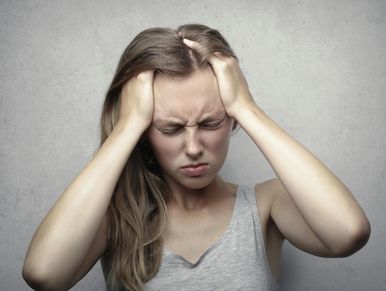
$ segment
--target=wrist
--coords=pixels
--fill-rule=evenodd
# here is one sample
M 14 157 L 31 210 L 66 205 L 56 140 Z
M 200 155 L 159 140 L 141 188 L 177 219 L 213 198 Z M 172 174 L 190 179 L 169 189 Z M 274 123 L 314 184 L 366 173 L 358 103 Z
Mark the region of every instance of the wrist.
M 145 121 L 141 118 L 129 117 L 131 118 L 123 119 L 119 119 L 117 123 L 114 128 L 115 129 L 120 132 L 129 132 L 130 134 L 137 133 L 138 136 L 141 136 L 146 129 L 147 129 L 150 124 L 150 123 Z
M 257 105 L 254 101 L 252 97 L 251 96 L 250 100 L 239 102 L 234 104 L 227 112 L 229 116 L 236 120 L 240 122 L 241 121 L 252 112 L 259 112 L 263 113 L 263 112 Z

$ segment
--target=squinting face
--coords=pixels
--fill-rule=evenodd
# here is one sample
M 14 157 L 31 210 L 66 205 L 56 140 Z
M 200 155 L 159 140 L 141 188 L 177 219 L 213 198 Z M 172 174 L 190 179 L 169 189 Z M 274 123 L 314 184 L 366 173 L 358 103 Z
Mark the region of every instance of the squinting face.
M 154 111 L 153 120 L 148 132 L 148 138 L 153 150 L 154 155 L 163 171 L 165 179 L 170 186 L 176 185 L 194 189 L 198 189 L 206 186 L 213 180 L 224 163 L 228 149 L 230 134 L 232 130 L 233 120 L 226 113 L 219 92 L 216 78 L 211 67 L 207 66 L 206 68 L 197 70 L 187 77 L 172 78 L 163 74 L 156 75 L 154 81 Z M 197 167 L 187 167 L 193 165 Z

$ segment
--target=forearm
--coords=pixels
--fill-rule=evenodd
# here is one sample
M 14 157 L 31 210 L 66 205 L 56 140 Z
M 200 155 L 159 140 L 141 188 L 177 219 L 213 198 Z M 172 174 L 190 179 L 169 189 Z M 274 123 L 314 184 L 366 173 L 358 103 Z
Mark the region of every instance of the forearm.
M 237 119 L 241 126 L 248 134 L 259 148 L 270 164 L 298 208 L 307 223 L 319 238 L 332 244 L 336 241 L 336 233 L 343 236 L 346 234 L 351 235 L 357 233 L 367 220 L 366 216 L 351 193 L 339 179 L 320 161 L 311 153 L 282 129 L 256 105 L 244 111 Z
M 30 264 L 31 266 L 48 267 L 53 270 L 58 269 L 68 272 L 75 272 L 79 267 L 87 254 L 104 217 L 117 181 L 128 158 L 139 139 L 142 131 L 136 124 L 118 124 L 91 161 L 87 165 L 67 188 L 41 223 L 32 240 L 27 254 L 25 264 Z

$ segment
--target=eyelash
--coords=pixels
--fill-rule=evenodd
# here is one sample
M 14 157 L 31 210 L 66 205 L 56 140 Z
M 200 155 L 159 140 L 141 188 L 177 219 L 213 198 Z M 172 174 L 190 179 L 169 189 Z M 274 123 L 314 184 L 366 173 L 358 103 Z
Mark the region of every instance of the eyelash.
M 223 123 L 223 121 L 219 122 L 211 124 L 204 124 L 198 126 L 206 130 L 214 130 L 220 128 Z M 165 135 L 172 135 L 178 133 L 184 127 L 180 127 L 172 130 L 159 130 Z

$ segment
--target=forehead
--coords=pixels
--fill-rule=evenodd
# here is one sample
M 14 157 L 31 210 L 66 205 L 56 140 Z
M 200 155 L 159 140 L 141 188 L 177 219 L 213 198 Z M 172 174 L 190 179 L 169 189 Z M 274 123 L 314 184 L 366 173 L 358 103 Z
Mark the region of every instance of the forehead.
M 187 121 L 191 120 L 195 120 L 203 116 L 222 113 L 224 109 L 220 96 L 216 77 L 211 67 L 209 66 L 196 70 L 191 74 L 185 77 L 172 77 L 161 73 L 155 76 L 154 83 L 154 114 L 153 119 L 175 118 Z

